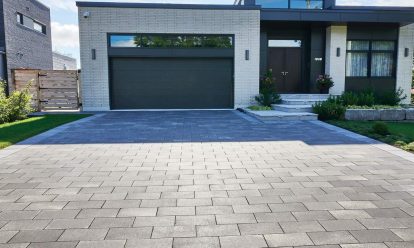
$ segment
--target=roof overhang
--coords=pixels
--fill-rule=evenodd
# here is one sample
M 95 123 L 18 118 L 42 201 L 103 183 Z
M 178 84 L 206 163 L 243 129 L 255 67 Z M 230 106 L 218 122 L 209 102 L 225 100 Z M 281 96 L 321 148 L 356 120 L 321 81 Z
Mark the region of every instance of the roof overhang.
M 336 23 L 349 23 L 353 22 L 376 23 L 397 23 L 401 25 L 406 25 L 414 23 L 414 8 L 386 8 L 388 9 L 380 8 L 359 9 L 351 8 L 338 8 L 334 9 L 311 10 L 287 9 L 261 9 L 261 21 L 308 21 Z
M 248 5 L 219 5 L 197 4 L 178 4 L 156 3 L 132 3 L 110 2 L 87 2 L 79 1 L 75 3 L 79 7 L 91 7 L 114 8 L 147 8 L 170 9 L 198 9 L 233 10 L 260 10 L 262 7 L 255 5 L 252 6 Z

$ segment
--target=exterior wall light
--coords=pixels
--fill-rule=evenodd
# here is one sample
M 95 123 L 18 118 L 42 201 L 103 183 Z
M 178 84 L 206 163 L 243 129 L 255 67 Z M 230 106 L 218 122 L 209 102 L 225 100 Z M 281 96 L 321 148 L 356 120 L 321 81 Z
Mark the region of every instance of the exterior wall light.
M 336 50 L 336 56 L 339 57 L 341 56 L 341 49 L 339 46 Z
M 249 60 L 250 58 L 250 51 L 249 50 L 245 50 L 245 60 Z
M 404 56 L 407 57 L 409 57 L 410 53 L 410 52 L 409 48 L 405 48 L 404 52 Z
M 96 60 L 96 49 L 93 49 L 91 50 L 92 60 Z

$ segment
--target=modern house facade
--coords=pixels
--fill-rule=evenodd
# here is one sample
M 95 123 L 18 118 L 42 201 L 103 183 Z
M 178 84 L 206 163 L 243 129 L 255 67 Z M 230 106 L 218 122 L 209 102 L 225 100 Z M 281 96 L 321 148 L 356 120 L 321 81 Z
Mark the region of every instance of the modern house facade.
M 414 41 L 414 8 L 345 7 L 337 6 L 333 0 L 245 0 L 231 5 L 195 5 L 77 2 L 79 12 L 83 105 L 85 110 L 148 109 L 229 109 L 251 105 L 259 91 L 259 79 L 267 70 L 272 69 L 276 82 L 277 92 L 285 94 L 308 94 L 317 93 L 316 78 L 322 74 L 332 75 L 335 85 L 329 92 L 337 95 L 345 91 L 358 91 L 370 89 L 379 92 L 394 91 L 400 87 L 408 97 L 411 93 L 411 82 Z
M 62 54 L 58 52 L 53 52 L 53 70 L 77 70 L 77 60 L 74 58 L 68 55 Z
M 11 81 L 11 70 L 21 68 L 44 69 L 53 69 L 50 17 L 50 8 L 35 0 L 1 0 L 0 5 L 1 10 L 0 15 L 0 78 Z

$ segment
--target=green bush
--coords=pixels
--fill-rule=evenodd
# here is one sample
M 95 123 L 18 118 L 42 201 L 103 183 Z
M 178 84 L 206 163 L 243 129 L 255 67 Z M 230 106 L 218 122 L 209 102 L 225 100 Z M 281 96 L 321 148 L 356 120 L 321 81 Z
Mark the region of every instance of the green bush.
M 338 103 L 337 98 L 333 97 L 330 97 L 327 101 L 314 104 L 313 109 L 314 113 L 318 114 L 319 116 L 318 118 L 321 120 L 339 120 L 343 119 L 345 114 L 346 108 L 342 105 Z
M 260 104 L 266 107 L 271 107 L 272 104 L 275 104 L 280 102 L 281 100 L 280 95 L 276 93 L 262 93 L 254 98 Z
M 376 104 L 381 105 L 387 105 L 392 106 L 399 105 L 401 102 L 402 101 L 407 98 L 407 95 L 405 95 L 403 89 L 400 88 L 396 91 L 390 91 L 380 94 L 379 93 L 376 97 Z
M 23 91 L 13 91 L 10 96 L 6 96 L 6 85 L 4 81 L 0 81 L 0 123 L 15 122 L 13 121 L 25 119 L 29 113 L 34 112 L 30 105 L 31 97 L 29 92 L 30 82 Z
M 269 70 L 264 76 L 261 80 L 260 85 L 260 94 L 254 98 L 260 104 L 264 106 L 271 107 L 272 104 L 275 104 L 281 102 L 281 98 L 279 94 L 276 93 L 275 88 L 275 84 L 273 75 L 272 70 Z
M 253 111 L 267 111 L 272 110 L 272 108 L 267 106 L 251 106 L 247 108 Z
M 377 110 L 384 109 L 403 109 L 403 107 L 399 106 L 380 105 L 366 106 L 357 106 L 353 105 L 351 106 L 346 106 L 348 110 L 349 109 L 373 109 Z
M 341 101 L 344 106 L 373 106 L 375 103 L 375 96 L 373 92 L 371 91 L 365 91 L 363 92 L 357 92 L 359 93 L 353 92 L 344 92 L 340 97 Z
M 390 134 L 390 132 L 387 125 L 385 123 L 381 122 L 379 122 L 375 123 L 372 127 L 372 129 L 373 133 L 374 133 L 385 136 L 386 135 Z
M 358 95 L 356 93 L 352 92 L 344 92 L 340 97 L 342 102 L 344 106 L 356 106 L 360 105 L 357 103 L 359 102 Z
M 413 142 L 411 143 L 410 143 L 402 147 L 403 149 L 409 151 L 414 152 L 414 142 Z

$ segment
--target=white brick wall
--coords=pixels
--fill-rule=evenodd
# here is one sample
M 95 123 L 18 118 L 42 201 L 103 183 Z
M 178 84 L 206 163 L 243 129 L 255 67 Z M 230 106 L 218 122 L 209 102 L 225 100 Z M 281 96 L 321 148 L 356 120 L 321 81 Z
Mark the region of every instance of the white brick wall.
M 325 72 L 331 76 L 335 84 L 330 90 L 330 94 L 342 94 L 345 90 L 345 84 L 346 62 L 346 52 L 347 30 L 347 26 L 342 25 L 340 26 L 331 26 L 327 28 L 326 37 L 326 57 Z M 337 48 L 340 48 L 340 55 L 341 56 L 337 57 Z
M 109 92 L 107 41 L 107 33 L 178 33 L 211 34 L 235 34 L 235 108 L 251 104 L 255 95 L 259 93 L 259 79 L 260 15 L 259 10 L 237 10 L 181 9 L 129 8 L 113 8 L 79 7 L 81 65 L 82 71 L 82 86 L 84 110 L 110 110 Z M 96 49 L 97 55 L 97 60 L 91 60 L 91 49 Z M 250 60 L 245 61 L 245 50 L 250 50 Z M 92 14 L 87 19 L 83 18 L 84 11 L 88 11 Z
M 397 78 L 396 89 L 400 88 L 404 90 L 404 92 L 407 96 L 407 99 L 404 100 L 404 103 L 409 104 L 411 100 L 411 89 L 412 75 L 413 61 L 414 39 L 414 24 L 404 26 L 400 28 L 399 37 L 398 55 L 397 68 Z M 409 50 L 409 56 L 405 58 L 405 50 L 407 47 Z

